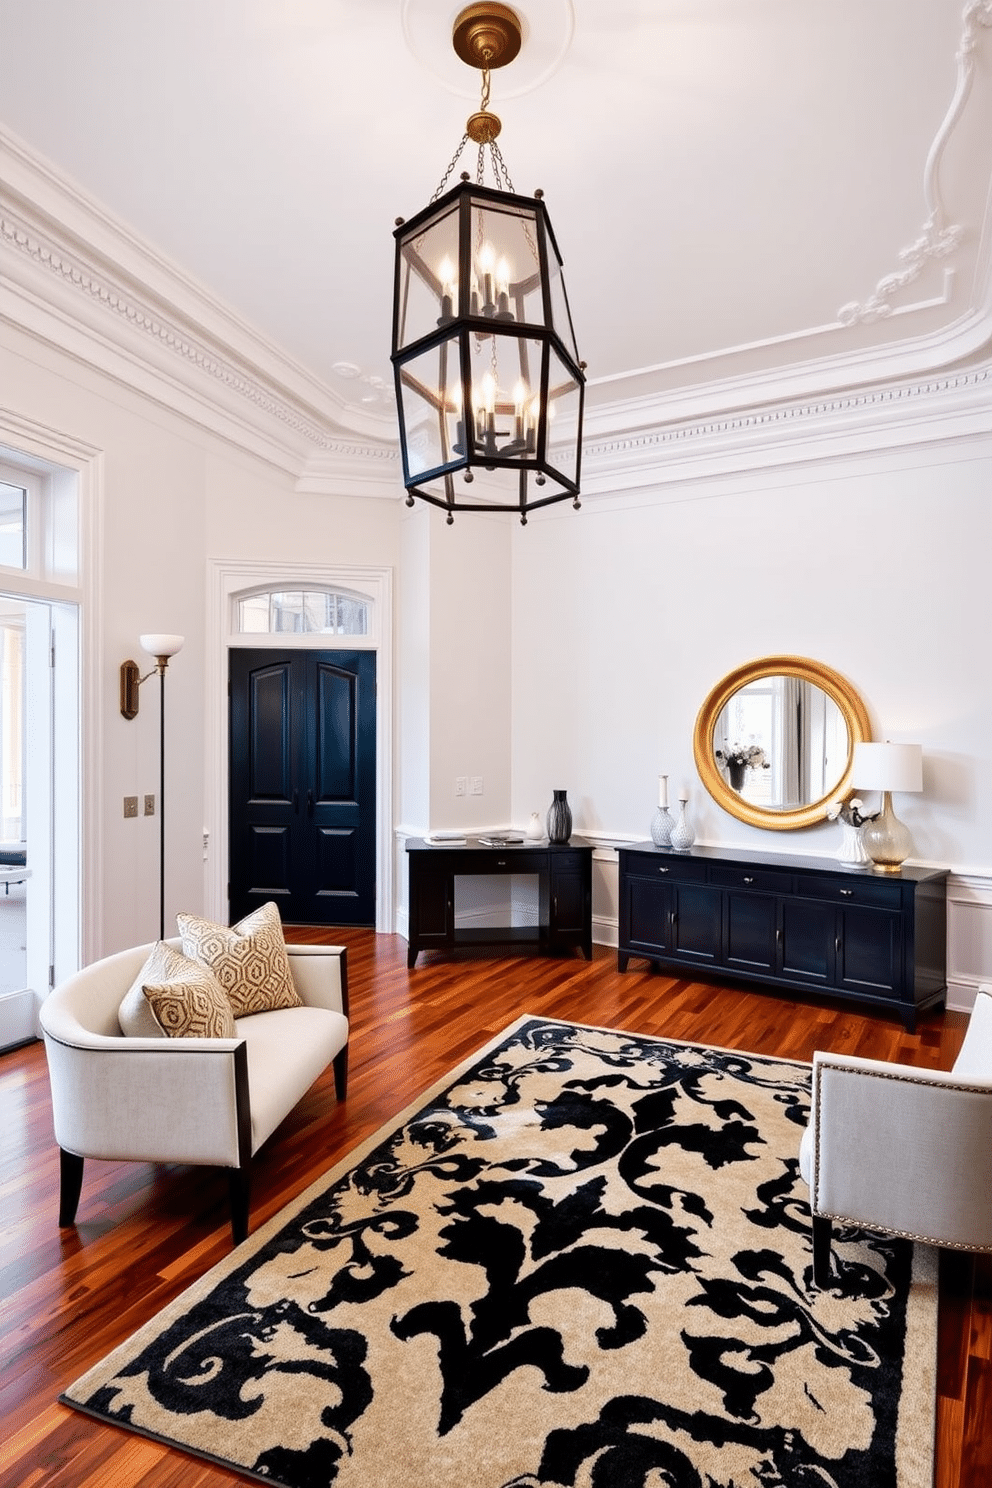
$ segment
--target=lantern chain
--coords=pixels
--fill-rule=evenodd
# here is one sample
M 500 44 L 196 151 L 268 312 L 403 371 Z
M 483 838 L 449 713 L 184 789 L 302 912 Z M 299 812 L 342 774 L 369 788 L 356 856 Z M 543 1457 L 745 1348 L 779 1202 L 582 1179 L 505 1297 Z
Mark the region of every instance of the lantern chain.
M 467 131 L 462 137 L 456 150 L 438 186 L 430 200 L 430 206 L 439 198 L 462 154 L 469 137 Z

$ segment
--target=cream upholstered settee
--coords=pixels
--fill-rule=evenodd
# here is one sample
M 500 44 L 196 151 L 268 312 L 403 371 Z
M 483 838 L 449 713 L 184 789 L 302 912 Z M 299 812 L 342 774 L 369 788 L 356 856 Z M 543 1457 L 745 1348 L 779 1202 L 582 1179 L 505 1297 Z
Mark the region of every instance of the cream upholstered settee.
M 830 1285 L 832 1223 L 875 1229 L 944 1247 L 992 1252 L 992 986 L 980 987 L 962 1046 L 951 1073 L 819 1052 L 814 1055 L 811 1118 L 800 1147 L 800 1170 L 810 1189 L 813 1235 L 813 1276 L 818 1287 Z
M 287 946 L 291 979 L 304 1006 L 285 1007 L 236 1018 L 234 1038 L 176 1037 L 124 1037 L 118 1019 L 118 1008 L 153 948 L 151 944 L 120 952 L 87 966 L 53 990 L 42 1006 L 41 1022 L 49 1067 L 55 1133 L 61 1156 L 60 1226 L 73 1225 L 81 1192 L 84 1158 L 212 1165 L 230 1169 L 232 1235 L 238 1244 L 248 1233 L 250 1159 L 332 1060 L 337 1098 L 346 1095 L 348 1050 L 347 964 L 345 947 Z

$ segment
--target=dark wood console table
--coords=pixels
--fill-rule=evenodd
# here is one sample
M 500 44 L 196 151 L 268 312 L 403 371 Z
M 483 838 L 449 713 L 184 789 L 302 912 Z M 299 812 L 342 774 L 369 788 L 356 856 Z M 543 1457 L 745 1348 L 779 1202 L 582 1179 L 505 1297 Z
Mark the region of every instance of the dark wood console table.
M 409 880 L 408 966 L 413 968 L 420 950 L 466 947 L 514 947 L 557 955 L 579 948 L 587 959 L 592 959 L 591 916 L 591 873 L 592 845 L 573 838 L 567 844 L 523 843 L 491 848 L 471 838 L 464 845 L 444 846 L 428 844 L 421 838 L 407 840 Z M 506 876 L 532 873 L 539 877 L 539 923 L 534 926 L 469 928 L 455 926 L 455 878 L 464 875 Z
M 908 1032 L 914 1032 L 918 1012 L 944 1001 L 946 994 L 946 870 L 907 867 L 892 875 L 842 867 L 833 859 L 699 847 L 683 854 L 644 843 L 619 850 L 619 924 L 618 969 L 624 972 L 632 955 L 686 974 L 692 968 L 706 969 L 717 976 L 846 998 L 899 1014 Z

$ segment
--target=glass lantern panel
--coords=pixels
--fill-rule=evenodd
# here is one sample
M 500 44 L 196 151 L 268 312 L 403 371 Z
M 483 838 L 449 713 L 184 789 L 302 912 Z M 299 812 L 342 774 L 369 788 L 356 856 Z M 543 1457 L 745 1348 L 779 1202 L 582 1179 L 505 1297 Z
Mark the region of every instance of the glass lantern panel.
M 458 214 L 457 204 L 397 241 L 398 297 L 395 350 L 400 350 L 434 331 L 457 311 Z
M 557 259 L 553 246 L 549 242 L 549 265 L 552 324 L 560 339 L 575 361 L 579 361 L 561 266 Z
M 456 466 L 464 462 L 465 453 L 458 337 L 450 337 L 437 346 L 410 358 L 396 368 L 397 385 L 402 407 L 409 479 L 416 479 L 425 472 L 448 466 Z
M 542 343 L 537 339 L 496 334 L 492 336 L 472 336 L 472 403 L 475 416 L 475 458 L 484 458 L 487 454 L 504 459 L 535 458 Z
M 552 347 L 549 352 L 549 378 L 547 462 L 568 483 L 573 486 L 577 483 L 581 404 L 581 386 L 572 372 Z
M 479 202 L 473 199 L 471 218 L 472 267 L 469 313 L 503 321 L 513 321 L 544 326 L 544 306 L 541 288 L 537 214 L 536 209 Z

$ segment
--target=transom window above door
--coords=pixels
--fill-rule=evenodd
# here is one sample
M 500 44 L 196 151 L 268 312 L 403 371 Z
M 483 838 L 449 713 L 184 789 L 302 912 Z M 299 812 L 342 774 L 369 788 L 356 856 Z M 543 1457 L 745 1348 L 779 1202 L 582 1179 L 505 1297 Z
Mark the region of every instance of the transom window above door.
M 368 634 L 369 602 L 337 590 L 287 590 L 281 589 L 245 596 L 238 601 L 238 631 L 243 634 L 296 634 L 364 636 Z

